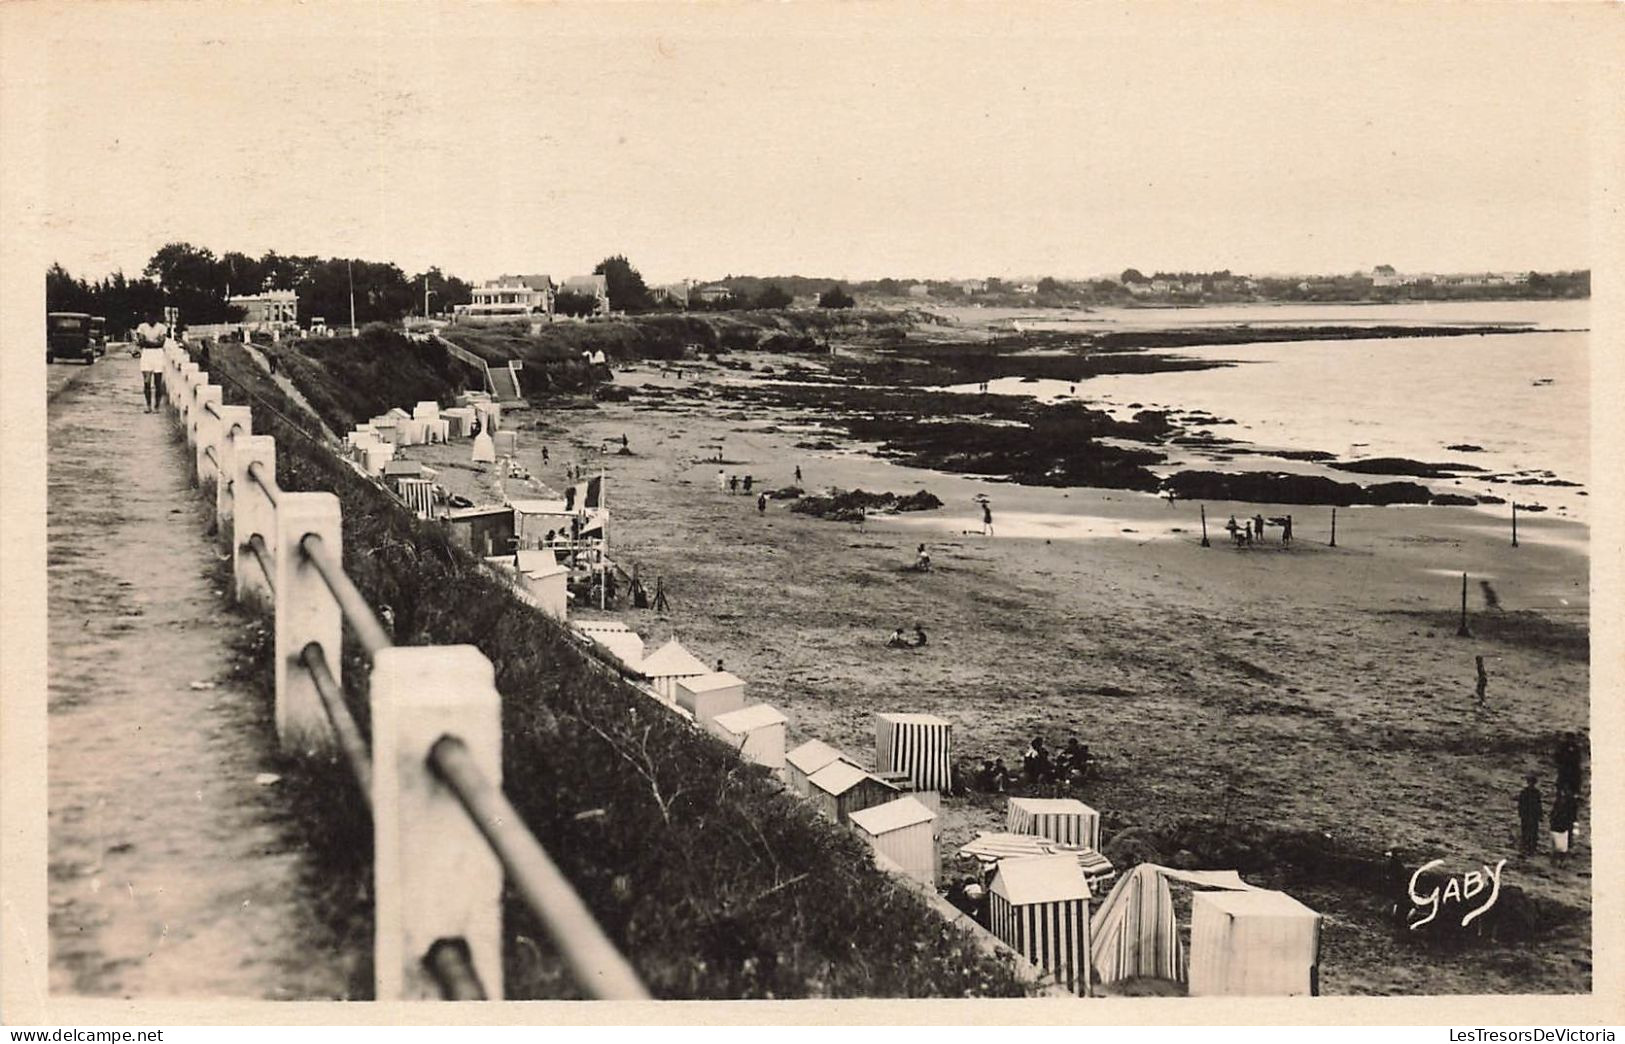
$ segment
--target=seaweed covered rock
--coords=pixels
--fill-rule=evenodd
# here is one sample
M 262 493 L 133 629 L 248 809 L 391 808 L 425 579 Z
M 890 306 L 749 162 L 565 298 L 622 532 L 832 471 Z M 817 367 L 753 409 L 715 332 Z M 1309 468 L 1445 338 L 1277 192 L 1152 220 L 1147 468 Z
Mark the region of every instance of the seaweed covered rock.
M 838 521 L 857 521 L 866 514 L 931 510 L 942 507 L 943 501 L 924 489 L 904 496 L 889 492 L 873 493 L 861 490 L 838 491 L 826 496 L 803 496 L 791 507 L 792 511 Z
M 1257 472 L 1223 473 L 1211 471 L 1182 471 L 1168 478 L 1163 486 L 1183 499 L 1224 500 L 1255 503 L 1347 506 L 1362 505 L 1427 504 L 1434 495 L 1424 486 L 1407 482 L 1380 483 L 1365 487 L 1324 477 L 1282 472 Z

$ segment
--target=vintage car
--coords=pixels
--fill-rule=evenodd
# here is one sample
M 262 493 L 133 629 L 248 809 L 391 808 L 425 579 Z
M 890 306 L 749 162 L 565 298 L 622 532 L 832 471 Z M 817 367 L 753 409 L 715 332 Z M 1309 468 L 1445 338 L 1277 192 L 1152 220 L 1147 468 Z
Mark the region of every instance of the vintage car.
M 46 361 L 50 363 L 60 359 L 75 358 L 89 364 L 94 363 L 97 353 L 92 331 L 92 316 L 86 313 L 54 312 L 47 315 L 47 338 Z

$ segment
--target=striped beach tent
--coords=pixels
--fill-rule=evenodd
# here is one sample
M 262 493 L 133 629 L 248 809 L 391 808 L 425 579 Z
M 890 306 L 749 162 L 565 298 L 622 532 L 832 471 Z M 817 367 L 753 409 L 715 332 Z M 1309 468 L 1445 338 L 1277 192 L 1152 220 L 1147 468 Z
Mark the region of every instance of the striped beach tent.
M 432 518 L 434 506 L 433 483 L 428 479 L 404 477 L 395 481 L 398 491 L 402 499 L 418 518 Z
M 1126 872 L 1094 913 L 1091 926 L 1091 960 L 1097 979 L 1104 984 L 1131 978 L 1152 978 L 1181 983 L 1187 982 L 1186 956 L 1179 936 L 1170 883 L 1172 879 L 1201 888 L 1246 891 L 1258 890 L 1233 871 L 1181 871 L 1145 862 Z
M 910 876 L 931 888 L 935 888 L 938 875 L 938 855 L 934 824 L 936 813 L 912 796 L 904 795 L 895 800 L 850 813 L 849 822 L 856 833 L 867 841 L 873 851 L 889 859 Z
M 1116 876 L 1112 862 L 1097 851 L 1086 847 L 1063 845 L 1037 835 L 996 832 L 984 832 L 958 850 L 960 855 L 978 859 L 986 872 L 1005 859 L 1061 854 L 1068 854 L 1075 858 L 1093 893 L 1098 893 Z
M 1039 835 L 1064 844 L 1084 846 L 1096 850 L 1100 848 L 1099 813 L 1079 800 L 1068 798 L 1047 798 L 1011 797 L 1008 802 L 1006 828 L 1010 833 Z
M 877 713 L 875 717 L 877 773 L 906 772 L 916 791 L 941 791 L 949 789 L 951 781 L 951 723 L 945 719 L 927 714 Z
M 817 739 L 812 739 L 794 748 L 786 756 L 787 778 L 792 791 L 804 797 L 809 794 L 808 781 L 809 777 L 833 762 L 846 759 L 839 750 Z
M 1002 860 L 989 888 L 989 917 L 992 933 L 1033 963 L 1053 975 L 1058 983 L 1079 996 L 1089 995 L 1089 888 L 1075 859 L 1065 854 Z

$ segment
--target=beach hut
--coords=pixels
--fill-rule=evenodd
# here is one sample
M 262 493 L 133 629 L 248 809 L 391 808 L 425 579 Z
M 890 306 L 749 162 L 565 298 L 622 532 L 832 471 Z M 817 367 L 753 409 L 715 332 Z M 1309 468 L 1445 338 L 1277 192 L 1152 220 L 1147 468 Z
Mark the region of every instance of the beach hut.
M 381 476 L 387 463 L 393 459 L 395 452 L 395 446 L 388 442 L 378 442 L 366 446 L 363 451 L 362 465 L 369 474 L 376 476 Z
M 441 420 L 448 425 L 448 433 L 450 437 L 466 437 L 471 430 L 475 415 L 474 409 L 464 406 L 445 409 L 441 414 Z
M 1241 892 L 1260 890 L 1242 880 L 1236 871 L 1201 871 L 1179 870 L 1143 862 L 1125 873 L 1095 911 L 1091 924 L 1091 959 L 1096 979 L 1104 985 L 1127 979 L 1158 979 L 1181 984 L 1187 982 L 1187 964 L 1172 897 L 1171 882 L 1179 882 L 1195 888 Z
M 808 778 L 831 763 L 840 760 L 845 760 L 840 751 L 814 738 L 796 747 L 786 755 L 787 781 L 794 792 L 804 797 L 809 795 Z
M 991 932 L 1034 964 L 1053 975 L 1056 981 L 1077 995 L 1089 994 L 1089 888 L 1075 859 L 1067 854 L 1001 860 L 988 891 Z
M 514 536 L 514 512 L 506 505 L 485 505 L 449 511 L 448 518 L 455 541 L 480 557 L 511 553 Z
M 1198 892 L 1192 896 L 1189 989 L 1190 996 L 1296 996 L 1317 994 L 1321 915 L 1282 891 L 1244 891 Z
M 523 588 L 532 603 L 556 620 L 563 621 L 567 618 L 568 596 L 567 591 L 568 569 L 558 563 L 551 550 L 522 550 L 515 553 Z
M 630 669 L 641 673 L 645 650 L 643 641 L 626 623 L 616 620 L 576 621 L 572 626 L 579 633 L 583 634 L 608 651 Z
M 729 672 L 721 671 L 676 680 L 676 704 L 689 712 L 702 727 L 717 715 L 745 707 L 745 681 Z
M 433 483 L 427 478 L 402 477 L 396 481 L 396 488 L 401 498 L 418 518 L 432 518 L 434 511 Z
M 949 789 L 951 769 L 951 723 L 942 718 L 927 714 L 877 713 L 875 717 L 877 773 L 906 772 L 916 792 L 938 792 Z
M 413 410 L 413 418 L 421 420 L 434 420 L 440 418 L 440 406 L 436 401 L 423 400 L 416 403 Z
M 737 751 L 744 760 L 777 771 L 785 767 L 785 715 L 772 706 L 763 703 L 716 715 L 710 722 L 711 731 L 726 744 Z
M 1068 854 L 1075 858 L 1092 892 L 1098 894 L 1116 875 L 1113 864 L 1097 851 L 1085 847 L 1063 845 L 1042 836 L 999 832 L 980 832 L 976 838 L 959 849 L 959 854 L 976 858 L 981 864 L 984 876 L 989 876 L 1004 859 L 1061 854 Z
M 846 823 L 851 813 L 893 800 L 899 796 L 899 791 L 843 758 L 830 763 L 808 778 L 809 798 L 823 815 L 838 823 Z
M 488 431 L 483 430 L 474 438 L 471 453 L 471 463 L 495 463 L 496 457 L 493 443 Z
M 936 813 L 912 796 L 905 795 L 888 802 L 851 812 L 848 820 L 857 834 L 866 840 L 875 852 L 889 859 L 911 877 L 934 889 L 938 879 L 938 857 L 935 826 Z
M 652 686 L 659 695 L 669 702 L 676 702 L 677 696 L 676 686 L 679 681 L 711 673 L 711 668 L 688 651 L 675 637 L 645 658 L 643 673 L 649 677 Z
M 1099 813 L 1079 800 L 1068 798 L 1042 798 L 1012 797 L 1008 800 L 1006 829 L 1009 833 L 1038 835 L 1066 845 L 1082 846 L 1099 851 Z

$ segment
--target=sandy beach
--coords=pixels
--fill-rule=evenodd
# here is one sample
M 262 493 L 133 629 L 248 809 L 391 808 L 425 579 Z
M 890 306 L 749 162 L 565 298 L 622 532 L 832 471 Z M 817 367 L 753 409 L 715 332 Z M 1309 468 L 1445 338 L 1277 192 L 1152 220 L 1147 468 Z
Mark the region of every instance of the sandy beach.
M 1331 508 L 1206 503 L 1211 547 L 1200 546 L 1200 505 L 1122 491 L 1021 486 L 898 466 L 848 443 L 835 450 L 804 450 L 819 418 L 708 399 L 721 385 L 763 379 L 699 363 L 678 380 L 649 364 L 618 373 L 619 385 L 689 389 L 687 398 L 505 414 L 504 427 L 519 429 L 519 458 L 541 482 L 562 489 L 569 462 L 608 474 L 613 559 L 665 583 L 671 611 L 621 610 L 652 648 L 672 635 L 748 680 L 750 696 L 779 706 L 791 719 L 792 742 L 817 736 L 872 766 L 875 711 L 930 711 L 954 722 L 955 757 L 1003 757 L 1013 769 L 1035 733 L 1055 748 L 1076 735 L 1099 760 L 1099 775 L 1079 796 L 1102 811 L 1105 837 L 1132 829 L 1174 839 L 1199 821 L 1257 846 L 1260 865 L 1280 836 L 1310 837 L 1373 862 L 1396 845 L 1411 866 L 1435 857 L 1464 868 L 1509 857 L 1504 881 L 1542 902 L 1551 921 L 1537 946 L 1411 961 L 1387 935 L 1381 882 L 1305 876 L 1300 865 L 1279 868 L 1295 894 L 1327 912 L 1325 992 L 1447 992 L 1486 988 L 1486 973 L 1505 991 L 1589 989 L 1590 853 L 1583 822 L 1576 859 L 1563 869 L 1517 855 L 1514 804 L 1524 771 L 1539 772 L 1550 796 L 1551 754 L 1561 733 L 1588 728 L 1588 531 L 1576 523 L 1544 517 L 1520 518 L 1519 545 L 1492 513 L 1444 507 L 1338 509 L 1336 548 L 1329 546 Z M 938 511 L 871 517 L 862 527 L 791 513 L 788 503 L 717 491 L 716 471 L 753 476 L 758 491 L 790 485 L 799 464 L 809 493 L 833 488 L 908 493 L 925 488 L 945 501 Z M 978 830 L 1002 828 L 1004 797 L 990 794 L 948 801 L 942 843 L 945 860 Z M 433 466 L 451 491 L 489 499 L 495 478 L 470 466 L 467 441 L 404 451 Z M 1220 526 L 1256 513 L 1294 516 L 1295 542 L 1233 547 Z M 931 640 L 924 649 L 887 650 L 886 636 L 921 623 Z M 1490 680 L 1486 707 L 1474 705 L 1474 657 L 1484 656 Z M 1463 571 L 1468 574 L 1471 638 L 1456 637 Z M 981 536 L 977 493 L 991 497 L 995 536 Z M 909 569 L 921 541 L 933 554 L 929 574 Z

